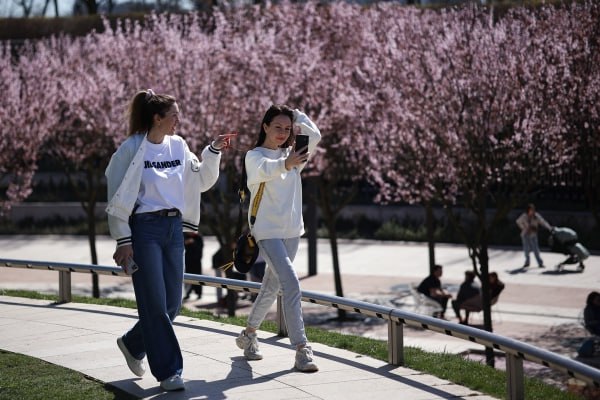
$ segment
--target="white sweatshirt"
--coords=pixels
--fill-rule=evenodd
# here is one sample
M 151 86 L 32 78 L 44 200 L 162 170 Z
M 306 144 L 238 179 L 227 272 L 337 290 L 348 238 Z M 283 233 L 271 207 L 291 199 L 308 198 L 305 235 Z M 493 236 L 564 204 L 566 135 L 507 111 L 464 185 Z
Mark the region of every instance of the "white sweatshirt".
M 255 223 L 250 230 L 257 240 L 274 239 L 285 239 L 302 236 L 304 232 L 304 225 L 302 215 L 302 189 L 300 173 L 306 164 L 288 171 L 285 167 L 285 161 L 292 148 L 279 149 L 273 150 L 262 147 L 258 147 L 246 153 L 245 162 L 247 173 L 247 184 L 251 194 L 250 199 L 250 209 L 261 182 L 265 182 L 265 189 L 258 210 Z M 313 152 L 321 138 L 320 132 L 316 125 L 303 113 L 298 110 L 294 110 L 294 124 L 300 126 L 301 130 L 300 134 L 309 135 L 308 152 Z M 250 219 L 250 211 L 247 218 Z

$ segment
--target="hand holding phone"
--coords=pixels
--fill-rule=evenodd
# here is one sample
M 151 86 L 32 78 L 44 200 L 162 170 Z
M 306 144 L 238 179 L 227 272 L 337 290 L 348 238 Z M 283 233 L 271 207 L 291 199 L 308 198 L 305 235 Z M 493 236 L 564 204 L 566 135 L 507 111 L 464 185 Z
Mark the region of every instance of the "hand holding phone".
M 300 154 L 304 154 L 307 153 L 308 149 L 309 137 L 308 135 L 304 135 L 300 134 L 296 136 L 295 141 L 295 146 L 294 151 L 297 152 L 301 150 Z
M 122 266 L 123 271 L 128 275 L 131 275 L 139 269 L 138 265 L 137 265 L 133 259 L 133 258 L 130 257 L 124 266 Z

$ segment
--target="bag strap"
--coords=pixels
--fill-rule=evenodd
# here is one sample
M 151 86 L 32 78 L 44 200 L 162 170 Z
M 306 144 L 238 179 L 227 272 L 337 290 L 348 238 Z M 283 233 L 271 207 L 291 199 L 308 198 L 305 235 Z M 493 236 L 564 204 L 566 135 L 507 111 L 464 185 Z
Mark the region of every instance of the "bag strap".
M 246 198 L 247 182 L 247 173 L 246 168 L 244 163 L 242 167 L 242 176 L 238 190 L 239 202 L 238 227 L 238 232 L 237 236 L 241 235 L 243 206 Z M 265 182 L 261 182 L 258 190 L 251 207 L 249 211 L 250 213 L 250 228 L 255 223 L 258 210 L 264 192 Z
M 245 166 L 244 164 L 242 173 L 242 177 L 239 190 L 238 189 L 239 201 L 239 209 L 238 216 L 237 233 L 236 237 L 239 237 L 241 235 L 243 220 L 243 203 L 245 202 L 246 194 L 245 188 L 247 176 Z M 257 212 L 264 192 L 265 182 L 261 182 L 257 193 L 253 201 L 252 206 L 250 210 L 250 229 L 254 223 L 256 219 Z M 234 265 L 233 261 L 217 268 L 225 271 L 230 268 Z
M 250 226 L 254 225 L 256 218 L 257 212 L 263 195 L 265 184 L 265 182 L 261 182 L 258 190 L 253 202 L 251 210 L 250 221 Z
M 246 197 L 247 181 L 247 174 L 245 164 L 243 164 L 242 169 L 242 175 L 238 191 L 239 201 L 239 206 L 237 227 L 236 231 L 237 231 L 236 237 L 240 236 L 242 232 L 243 220 L 243 205 L 245 201 Z M 250 228 L 255 222 L 257 213 L 262 197 L 264 190 L 265 182 L 261 182 L 257 194 L 254 199 L 252 206 L 249 211 L 250 213 Z

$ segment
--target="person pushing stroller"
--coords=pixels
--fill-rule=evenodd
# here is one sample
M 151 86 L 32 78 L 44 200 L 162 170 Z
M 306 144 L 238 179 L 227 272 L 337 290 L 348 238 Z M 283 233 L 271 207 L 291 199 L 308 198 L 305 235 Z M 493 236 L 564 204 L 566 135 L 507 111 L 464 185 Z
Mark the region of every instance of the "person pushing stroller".
M 540 254 L 538 240 L 538 232 L 540 225 L 552 232 L 553 228 L 539 213 L 536 212 L 534 204 L 529 204 L 526 211 L 520 215 L 516 221 L 516 223 L 521 230 L 521 237 L 523 245 L 523 249 L 525 256 L 525 261 L 523 268 L 529 267 L 530 263 L 530 253 L 532 250 L 540 268 L 544 268 L 544 264 Z

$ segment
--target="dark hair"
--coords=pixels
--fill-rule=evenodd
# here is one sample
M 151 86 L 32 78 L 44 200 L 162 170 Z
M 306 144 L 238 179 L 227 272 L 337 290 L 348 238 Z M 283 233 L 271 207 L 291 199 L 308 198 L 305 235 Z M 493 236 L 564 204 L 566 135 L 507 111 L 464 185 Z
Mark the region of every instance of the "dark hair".
M 132 99 L 128 109 L 128 115 L 129 123 L 128 136 L 135 134 L 149 131 L 153 125 L 153 119 L 156 114 L 164 117 L 169 109 L 175 104 L 176 100 L 173 96 L 161 94 L 156 94 L 150 89 L 142 91 L 139 91 Z
M 596 291 L 593 291 L 588 294 L 586 302 L 586 305 L 590 306 L 594 304 L 593 303 L 596 297 L 600 296 L 600 293 Z
M 535 205 L 533 203 L 529 203 L 527 207 L 527 211 L 531 210 L 535 211 Z
M 255 147 L 260 147 L 264 142 L 266 138 L 266 133 L 264 129 L 264 125 L 270 125 L 270 124 L 274 118 L 280 115 L 284 115 L 289 117 L 293 124 L 294 118 L 293 110 L 289 107 L 285 105 L 271 105 L 266 112 L 260 125 L 259 137 L 256 143 Z M 280 147 L 284 148 L 290 146 L 293 140 L 293 130 L 288 139 Z
M 435 266 L 434 264 L 433 271 L 434 272 L 438 270 L 442 270 L 443 267 L 441 265 L 437 264 Z
M 475 274 L 476 273 L 471 270 L 466 270 L 465 273 L 465 280 L 469 282 L 473 282 L 476 276 Z

